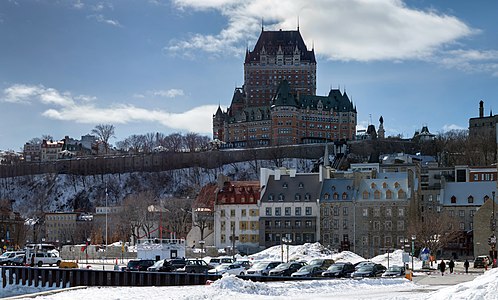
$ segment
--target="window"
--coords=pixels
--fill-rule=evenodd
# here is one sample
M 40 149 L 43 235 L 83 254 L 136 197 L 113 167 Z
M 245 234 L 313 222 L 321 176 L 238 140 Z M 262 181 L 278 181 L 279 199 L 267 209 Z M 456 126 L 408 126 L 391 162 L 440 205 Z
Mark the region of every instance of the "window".
M 472 217 L 474 217 L 475 211 L 476 210 L 470 210 L 469 212 L 469 216 Z
M 398 216 L 400 217 L 404 217 L 404 208 L 398 208 Z
M 274 195 L 273 194 L 269 194 L 268 197 L 268 201 L 273 201 L 274 199 Z
M 397 223 L 397 230 L 400 231 L 404 230 L 404 220 L 398 220 Z
M 312 228 L 312 221 L 310 220 L 306 220 L 305 223 L 305 227 L 308 228 Z
M 348 199 L 348 195 L 345 191 L 342 195 L 342 200 L 347 200 Z
M 465 217 L 465 211 L 463 210 L 459 210 L 459 217 Z
M 298 186 L 298 188 L 302 189 L 304 186 L 302 182 L 300 182 Z
M 286 182 L 285 183 L 284 182 L 282 186 L 285 190 L 285 188 L 288 188 L 288 184 Z
M 284 223 L 286 228 L 290 228 L 291 226 L 291 221 L 290 220 L 286 220 Z
M 339 216 L 339 207 L 335 206 L 337 207 L 333 207 L 333 215 L 335 216 Z
M 281 221 L 280 220 L 276 220 L 275 222 L 275 226 L 276 228 L 280 228 L 281 226 Z
M 374 221 L 373 224 L 373 230 L 379 231 L 380 229 L 380 221 Z
M 398 199 L 404 199 L 406 198 L 406 194 L 401 188 L 398 192 Z
M 380 199 L 381 195 L 380 191 L 379 190 L 375 190 L 374 195 L 374 199 Z
M 266 216 L 271 216 L 272 214 L 272 208 L 271 207 L 267 207 L 266 210 Z
M 459 226 L 460 230 L 465 230 L 465 223 L 464 222 L 460 222 Z
M 296 220 L 295 223 L 295 227 L 297 228 L 301 228 L 301 221 L 300 220 Z
M 221 217 L 225 217 L 225 210 L 221 210 L 220 213 Z
M 305 210 L 305 214 L 308 216 L 312 215 L 312 207 L 306 207 Z
M 363 208 L 362 213 L 363 217 L 368 217 L 368 208 Z
M 296 194 L 295 196 L 295 200 L 298 201 L 302 200 L 301 199 L 301 195 L 300 194 Z
M 336 200 L 338 200 L 339 196 L 337 192 L 336 191 L 333 195 L 333 199 Z
M 282 193 L 280 194 L 279 195 L 279 201 L 283 201 L 285 198 L 285 197 Z
M 374 207 L 374 217 L 380 217 L 380 208 L 378 207 Z
M 448 213 L 450 217 L 454 217 L 454 211 L 453 210 L 449 210 Z
M 325 193 L 324 196 L 324 200 L 329 200 L 330 196 L 330 194 L 329 193 Z
M 275 216 L 281 216 L 281 207 L 276 207 L 275 210 Z
M 392 191 L 391 190 L 387 190 L 386 193 L 386 199 L 392 199 Z
M 338 229 L 339 228 L 338 223 L 339 225 L 339 220 L 337 219 L 333 219 L 333 229 Z
M 348 229 L 348 220 L 347 219 L 343 219 L 343 229 Z
M 301 214 L 301 207 L 295 207 L 295 214 L 296 216 L 300 216 Z
M 456 198 L 457 197 L 453 196 L 451 198 L 451 203 L 456 203 Z
M 348 207 L 343 207 L 343 216 L 347 216 L 348 214 Z
M 390 208 L 386 208 L 386 212 L 385 210 L 386 214 L 386 217 L 392 217 L 392 209 Z
M 390 231 L 392 230 L 392 222 L 390 221 L 386 221 L 385 224 L 385 230 Z
M 291 207 L 285 207 L 284 212 L 285 210 L 285 216 L 291 216 Z
M 231 209 L 230 214 L 231 217 L 235 217 L 235 209 Z
M 468 199 L 468 203 L 474 203 L 474 197 L 473 196 L 469 196 Z
M 245 217 L 246 215 L 246 209 L 242 209 L 241 212 L 241 216 Z
M 369 192 L 366 191 L 365 190 L 362 194 L 363 199 L 368 199 L 369 197 Z
M 323 215 L 325 216 L 329 216 L 330 212 L 330 208 L 329 207 L 325 207 L 324 209 L 323 207 Z
M 310 194 L 308 193 L 306 193 L 305 196 L 305 201 L 309 201 L 311 198 Z

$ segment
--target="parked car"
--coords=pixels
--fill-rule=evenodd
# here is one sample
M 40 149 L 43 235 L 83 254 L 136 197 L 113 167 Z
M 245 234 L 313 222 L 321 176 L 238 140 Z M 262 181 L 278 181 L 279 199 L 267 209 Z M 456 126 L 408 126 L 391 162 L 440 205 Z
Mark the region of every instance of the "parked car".
M 42 265 L 46 265 L 48 264 L 50 266 L 55 265 L 59 266 L 62 260 L 59 256 L 56 255 L 56 253 L 48 252 L 37 252 L 32 254 L 30 262 L 31 266 L 36 266 L 41 267 Z
M 315 258 L 317 259 L 313 259 L 308 262 L 308 265 L 316 265 L 320 267 L 324 270 L 325 270 L 333 264 L 334 264 L 335 261 L 332 259 Z
M 279 265 L 275 268 L 273 270 L 269 271 L 269 275 L 272 276 L 291 276 L 291 274 L 295 272 L 305 265 L 307 265 L 303 262 L 290 262 L 286 263 L 283 263 Z
M 148 267 L 154 265 L 155 261 L 150 259 L 132 259 L 131 261 L 130 259 L 125 270 L 128 271 L 147 271 Z
M 209 260 L 208 264 L 214 267 L 215 267 L 222 264 L 227 263 L 234 263 L 233 258 L 229 257 L 213 257 Z
M 362 266 L 359 268 L 354 272 L 350 275 L 354 278 L 372 277 L 376 277 L 379 276 L 385 272 L 387 268 L 380 264 L 376 264 L 372 265 L 373 264 L 369 264 Z
M 480 255 L 482 256 L 477 256 L 474 261 L 473 267 L 476 268 L 483 268 L 487 265 L 489 266 L 491 263 L 491 261 L 487 255 Z
M 291 277 L 321 277 L 321 275 L 324 270 L 323 268 L 318 265 L 307 265 L 302 267 L 297 271 L 291 274 Z
M 177 269 L 176 271 L 180 272 L 193 273 L 205 273 L 209 270 L 214 268 L 213 267 L 207 264 L 204 260 L 200 259 L 187 259 L 186 261 L 186 265 L 182 268 Z
M 7 251 L 0 255 L 0 265 L 8 265 L 12 264 L 12 261 L 17 255 L 24 254 L 22 255 L 26 254 L 22 251 Z
M 357 270 L 361 267 L 369 265 L 373 265 L 377 264 L 371 261 L 362 261 L 360 262 L 359 262 L 355 264 L 354 263 L 355 269 L 356 270 Z
M 325 271 L 322 274 L 323 277 L 344 278 L 348 277 L 347 278 L 351 277 L 351 275 L 355 270 L 355 268 L 353 264 L 348 262 L 338 262 L 340 263 L 335 263 L 332 265 Z
M 245 267 L 240 264 L 232 263 L 234 264 L 228 263 L 224 264 L 219 265 L 213 269 L 211 269 L 207 272 L 210 274 L 224 274 L 226 273 L 234 275 L 244 275 L 246 271 Z
M 19 254 L 14 257 L 11 261 L 11 265 L 20 266 L 25 265 L 26 263 L 26 256 L 23 252 L 23 254 Z
M 396 266 L 390 266 L 382 275 L 382 277 L 400 277 L 405 276 L 406 272 L 405 273 L 405 268 L 406 267 L 394 265 Z
M 275 261 L 264 261 L 256 263 L 251 267 L 251 268 L 247 270 L 246 274 L 249 275 L 266 276 L 268 275 L 270 271 L 282 263 L 283 262 Z
M 174 272 L 176 269 L 176 267 L 174 267 L 170 260 L 164 259 L 157 261 L 151 266 L 147 268 L 147 271 L 156 272 Z
M 237 260 L 233 263 L 235 264 L 242 265 L 246 270 L 250 268 L 252 265 L 252 263 L 248 260 Z
M 176 269 L 185 267 L 186 263 L 186 259 L 184 258 L 173 258 L 175 259 L 170 259 L 169 261 Z

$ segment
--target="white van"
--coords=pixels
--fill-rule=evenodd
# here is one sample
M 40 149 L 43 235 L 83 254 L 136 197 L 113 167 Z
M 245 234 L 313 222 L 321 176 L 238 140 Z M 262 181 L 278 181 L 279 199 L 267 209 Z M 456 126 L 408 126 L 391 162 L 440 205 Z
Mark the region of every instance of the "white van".
M 59 266 L 62 260 L 56 253 L 52 252 L 37 252 L 32 254 L 30 258 L 30 263 L 32 267 L 35 266 L 41 267 L 43 265 L 47 265 L 51 266 L 55 265 Z

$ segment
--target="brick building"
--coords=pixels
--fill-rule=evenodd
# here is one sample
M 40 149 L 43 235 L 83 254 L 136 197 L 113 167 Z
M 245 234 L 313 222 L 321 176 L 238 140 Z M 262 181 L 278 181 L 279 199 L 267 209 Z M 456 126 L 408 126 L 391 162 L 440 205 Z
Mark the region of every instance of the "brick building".
M 356 109 L 346 94 L 336 89 L 331 90 L 328 96 L 316 97 L 316 62 L 314 50 L 308 50 L 299 30 L 293 31 L 267 31 L 263 29 L 253 51 L 247 50 L 244 65 L 244 86 L 236 88 L 230 105 L 226 112 L 219 107 L 213 117 L 213 139 L 221 141 L 228 147 L 242 147 L 299 144 L 304 143 L 320 143 L 337 140 L 350 140 L 355 138 L 356 120 Z

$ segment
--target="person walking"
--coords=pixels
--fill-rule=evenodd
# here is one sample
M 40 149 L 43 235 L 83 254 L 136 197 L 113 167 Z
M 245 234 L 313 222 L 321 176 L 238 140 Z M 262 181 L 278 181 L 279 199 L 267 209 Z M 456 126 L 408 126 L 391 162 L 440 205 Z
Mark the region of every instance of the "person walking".
M 453 272 L 453 271 L 455 264 L 453 260 L 454 259 L 450 259 L 449 265 L 447 266 L 449 266 L 450 274 L 454 273 Z
M 469 265 L 470 265 L 468 260 L 466 259 L 464 263 L 464 266 L 466 274 L 468 274 Z
M 439 265 L 439 270 L 441 271 L 441 275 L 444 276 L 444 272 L 446 267 L 444 260 L 441 260 L 441 263 Z

